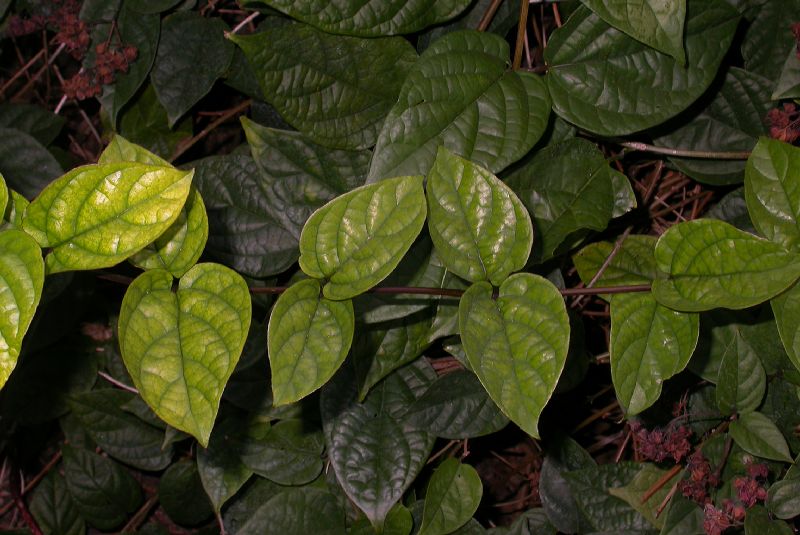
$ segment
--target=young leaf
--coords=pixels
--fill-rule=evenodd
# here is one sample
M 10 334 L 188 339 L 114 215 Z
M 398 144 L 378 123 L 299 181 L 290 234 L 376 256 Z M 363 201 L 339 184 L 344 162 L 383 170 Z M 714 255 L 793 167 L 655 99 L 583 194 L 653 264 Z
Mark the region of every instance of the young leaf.
M 314 487 L 301 487 L 283 490 L 259 506 L 248 520 L 236 533 L 240 535 L 262 535 L 269 533 L 292 535 L 312 534 L 317 535 L 340 535 L 345 532 L 345 512 L 335 496 Z
M 649 407 L 660 397 L 663 382 L 684 369 L 693 353 L 699 336 L 699 315 L 674 311 L 658 303 L 650 293 L 614 295 L 611 300 L 611 315 L 610 358 L 612 379 L 618 400 L 628 416 L 637 414 Z
M 791 250 L 800 250 L 800 182 L 797 178 L 797 170 L 800 165 L 800 149 L 787 143 L 766 138 L 761 138 L 748 159 L 745 174 L 745 196 L 750 217 L 756 229 L 769 240 L 778 243 Z
M 469 520 L 478 508 L 483 492 L 481 480 L 476 470 L 469 465 L 461 463 L 452 457 L 442 462 L 431 477 L 426 493 L 424 510 L 418 535 L 445 535 L 459 528 Z
M 355 322 L 352 301 L 333 301 L 321 296 L 319 280 L 308 279 L 296 283 L 279 297 L 271 312 L 268 329 L 268 352 L 272 377 L 273 405 L 278 406 L 297 401 L 318 389 L 330 379 L 345 359 L 352 343 Z
M 667 275 L 653 281 L 653 294 L 662 305 L 685 311 L 700 311 L 720 307 L 737 309 L 744 308 L 763 302 L 784 290 L 800 277 L 800 256 L 785 249 L 780 245 L 739 230 L 721 220 L 701 219 L 678 224 L 672 227 L 659 238 L 655 251 L 658 268 Z
M 335 4 L 322 4 L 316 0 L 265 0 L 266 4 L 296 19 L 310 24 L 330 33 L 362 36 L 367 37 L 413 33 L 432 25 L 436 25 L 456 16 L 470 4 L 470 0 L 440 0 L 431 3 L 402 0 L 349 0 Z M 245 0 L 243 4 L 254 3 L 256 0 Z
M 738 23 L 739 14 L 727 3 L 721 0 L 699 3 L 688 3 L 685 36 L 686 65 L 635 40 L 609 25 L 586 7 L 582 7 L 575 11 L 566 23 L 553 34 L 545 51 L 545 59 L 549 68 L 546 76 L 554 109 L 561 117 L 578 126 L 602 135 L 622 135 L 642 130 L 659 124 L 688 107 L 709 87 L 729 47 Z
M 427 173 L 435 158 L 440 145 L 496 173 L 526 154 L 545 131 L 550 113 L 550 101 L 545 85 L 538 75 L 508 70 L 509 45 L 499 36 L 473 31 L 458 31 L 447 34 L 432 44 L 409 71 L 398 96 L 384 123 L 375 148 L 368 180 L 372 182 L 391 176 Z
M 243 463 L 256 474 L 282 485 L 304 485 L 314 480 L 323 469 L 324 438 L 318 428 L 310 426 L 308 422 L 300 419 L 284 419 L 271 426 L 268 421 L 261 418 L 255 418 L 250 424 L 247 430 L 247 436 L 241 447 L 241 458 Z
M 673 57 L 681 65 L 685 65 L 684 40 L 684 21 L 686 14 L 686 0 L 675 0 L 667 2 L 656 0 L 626 0 L 619 2 L 604 2 L 600 0 L 582 0 L 583 3 L 591 9 L 607 23 L 637 40 Z
M 724 348 L 717 379 L 716 398 L 718 407 L 723 414 L 739 413 L 756 410 L 761 404 L 767 385 L 766 373 L 757 353 L 753 347 L 742 337 L 741 332 L 737 330 L 728 346 Z
M 428 176 L 427 188 L 429 211 L 428 228 L 435 247 L 445 267 L 457 275 L 472 282 L 489 280 L 497 286 L 511 273 L 523 268 L 530 253 L 533 241 L 533 227 L 527 210 L 511 189 L 487 170 L 440 147 L 434 164 Z
M 459 307 L 459 325 L 463 344 L 471 366 L 493 400 L 507 416 L 529 434 L 538 438 L 537 424 L 540 414 L 553 392 L 566 360 L 569 342 L 569 321 L 562 296 L 550 282 L 539 276 L 525 273 L 511 276 L 501 284 L 498 299 L 493 299 L 493 287 L 487 282 L 474 283 L 463 295 Z
M 120 347 L 125 364 L 142 397 L 165 422 L 196 437 L 203 446 L 207 446 L 223 390 L 240 357 L 251 320 L 251 306 L 248 288 L 242 277 L 226 267 L 204 262 L 193 267 L 181 278 L 177 292 L 171 292 L 173 277 L 163 269 L 144 272 L 130 285 L 122 302 L 119 321 Z
M 23 232 L 12 229 L 0 231 L 0 309 L 3 313 L 0 317 L 0 389 L 5 385 L 16 365 L 24 336 L 30 325 L 42 295 L 45 273 L 41 250 L 34 240 Z
M 315 212 L 308 220 L 300 236 L 300 267 L 309 276 L 327 280 L 322 292 L 327 299 L 339 300 L 349 299 L 373 287 L 393 271 L 410 247 L 421 230 L 426 216 L 425 199 L 421 176 L 399 177 L 360 187 L 333 200 Z
M 785 462 L 792 462 L 789 449 L 784 437 L 774 423 L 766 416 L 759 412 L 752 411 L 741 414 L 738 420 L 732 421 L 729 428 L 729 432 L 735 443 L 750 454 L 767 459 Z
M 181 11 L 166 17 L 161 24 L 161 34 L 151 77 L 158 99 L 167 111 L 170 127 L 210 91 L 215 81 L 225 73 L 233 58 L 234 47 L 224 38 L 224 32 L 228 29 L 220 17 L 204 17 L 194 11 Z
M 308 25 L 296 23 L 266 29 L 259 33 L 245 36 L 233 35 L 228 37 L 243 50 L 261 85 L 265 99 L 272 104 L 286 121 L 317 143 L 333 148 L 346 149 L 363 149 L 373 146 L 386 113 L 395 101 L 403 80 L 416 57 L 413 47 L 404 39 L 396 37 L 369 39 L 331 35 Z
M 46 259 L 48 273 L 80 269 L 86 270 L 113 266 L 141 249 L 161 235 L 177 218 L 189 193 L 193 172 L 136 163 L 115 163 L 77 167 L 49 185 L 27 208 L 24 216 L 23 227 L 41 246 L 52 248 Z

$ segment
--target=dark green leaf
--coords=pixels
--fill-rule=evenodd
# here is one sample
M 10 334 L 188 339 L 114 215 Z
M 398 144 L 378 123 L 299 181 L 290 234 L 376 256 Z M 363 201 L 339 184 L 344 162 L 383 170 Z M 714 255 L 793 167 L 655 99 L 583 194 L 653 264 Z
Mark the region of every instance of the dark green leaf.
M 492 0 L 478 0 L 472 2 L 466 10 L 446 24 L 433 27 L 421 33 L 417 41 L 417 50 L 422 51 L 428 48 L 430 44 L 447 33 L 467 29 L 475 29 L 479 27 L 480 22 L 492 4 Z M 505 37 L 510 29 L 517 26 L 519 18 L 519 7 L 511 3 L 501 2 L 497 8 L 486 31 Z
M 240 459 L 241 446 L 246 428 L 244 418 L 234 413 L 227 414 L 223 411 L 218 418 L 211 435 L 208 448 L 197 448 L 197 468 L 203 486 L 215 510 L 219 512 L 224 504 L 239 491 L 242 486 L 249 480 L 253 473 Z
M 0 107 L 0 127 L 17 129 L 28 134 L 45 146 L 49 145 L 58 135 L 65 123 L 65 119 L 42 107 L 30 104 L 14 103 L 2 103 Z
M 630 235 L 624 239 L 618 248 L 615 243 L 605 242 L 599 242 L 586 246 L 573 256 L 573 261 L 583 282 L 587 284 L 594 279 L 601 267 L 606 265 L 600 277 L 596 280 L 594 285 L 599 287 L 644 284 L 649 283 L 659 275 L 654 255 L 656 237 L 640 235 Z M 609 256 L 611 260 L 605 265 Z M 616 252 L 611 256 L 616 247 Z
M 659 517 L 658 508 L 670 492 L 669 485 L 663 485 L 645 501 L 643 501 L 645 494 L 659 482 L 665 475 L 667 471 L 648 463 L 642 463 L 639 471 L 627 485 L 608 489 L 611 495 L 621 498 L 629 504 L 653 525 L 658 528 L 664 528 L 664 519 Z
M 332 35 L 303 24 L 293 24 L 269 28 L 259 33 L 246 36 L 230 35 L 231 39 L 243 50 L 254 70 L 266 99 L 276 108 L 286 121 L 316 142 L 329 147 L 345 149 L 362 149 L 374 145 L 385 115 L 395 101 L 402 82 L 417 56 L 412 47 L 405 39 L 394 37 L 368 39 Z
M 285 419 L 272 426 L 265 419 L 257 418 L 250 423 L 246 440 L 241 449 L 242 462 L 255 473 L 283 485 L 304 485 L 315 479 L 323 469 L 322 453 L 324 448 L 324 440 L 321 432 L 317 429 L 310 428 L 308 423 L 299 419 Z
M 703 526 L 704 518 L 703 509 L 696 503 L 686 498 L 680 493 L 676 493 L 671 499 L 664 518 L 664 524 L 659 535 L 707 535 Z
M 369 174 L 370 182 L 397 175 L 427 173 L 440 145 L 496 173 L 523 156 L 544 133 L 549 115 L 550 101 L 541 78 L 532 74 L 507 70 L 509 52 L 507 43 L 500 36 L 472 31 L 451 32 L 436 41 L 425 51 L 406 77 L 396 103 L 389 112 L 378 139 Z
M 561 435 L 556 441 L 549 443 L 541 470 L 539 490 L 543 508 L 549 520 L 561 531 L 568 533 L 574 533 L 591 530 L 587 517 L 578 508 L 577 502 L 564 475 L 566 472 L 594 466 L 595 464 L 590 454 L 571 438 Z
M 797 48 L 793 46 L 790 50 L 785 62 L 779 80 L 778 78 L 777 86 L 772 94 L 772 100 L 795 98 L 800 97 L 800 59 L 797 55 Z
M 775 297 L 771 301 L 771 305 L 782 343 L 790 360 L 799 371 L 800 369 L 800 285 L 796 284 L 788 290 Z
M 779 520 L 773 520 L 767 511 L 763 506 L 757 505 L 748 509 L 744 524 L 745 535 L 791 535 L 795 532 L 788 524 Z
M 522 513 L 508 529 L 503 535 L 556 535 L 558 530 L 550 523 L 544 510 L 540 508 L 532 508 Z
M 729 432 L 734 441 L 745 451 L 762 458 L 786 462 L 792 462 L 788 446 L 784 437 L 774 423 L 762 413 L 753 411 L 741 414 L 738 420 L 731 422 Z
M 790 13 L 796 13 L 800 11 L 800 2 L 796 0 L 771 0 L 761 3 L 752 10 L 753 19 L 749 26 L 741 46 L 741 52 L 746 69 L 761 75 L 771 80 L 777 80 L 779 76 L 787 54 L 791 48 L 795 46 L 795 39 L 791 30 L 792 17 L 786 17 Z
M 755 410 L 761 405 L 767 385 L 765 370 L 756 352 L 737 330 L 732 340 L 724 349 L 718 372 L 716 393 L 717 405 L 723 414 L 730 414 Z
M 740 187 L 725 195 L 718 203 L 714 205 L 706 212 L 705 217 L 721 220 L 731 224 L 739 229 L 750 233 L 755 234 L 756 232 L 749 215 L 745 198 L 744 188 Z
M 248 521 L 236 533 L 242 535 L 263 535 L 269 533 L 285 535 L 340 535 L 344 533 L 345 519 L 345 512 L 340 506 L 333 495 L 315 488 L 304 487 L 281 491 L 258 508 Z
M 481 480 L 477 472 L 472 466 L 461 463 L 453 458 L 449 458 L 440 464 L 431 477 L 426 491 L 424 512 L 418 535 L 445 535 L 452 532 L 462 526 L 470 519 L 477 509 L 481 499 L 483 491 Z
M 641 43 L 613 28 L 585 7 L 576 10 L 567 22 L 552 35 L 545 52 L 545 59 L 549 67 L 547 79 L 554 110 L 562 117 L 580 127 L 602 135 L 620 135 L 639 131 L 659 124 L 686 108 L 709 87 L 730 44 L 738 22 L 738 13 L 723 0 L 688 4 L 685 31 L 686 66 L 672 58 Z
M 171 128 L 187 111 L 210 91 L 215 81 L 225 73 L 233 58 L 233 46 L 224 38 L 224 32 L 228 29 L 220 17 L 202 17 L 199 13 L 192 11 L 174 13 L 163 20 L 157 54 L 153 65 L 151 77 L 158 99 L 167 111 Z
M 769 487 L 766 505 L 770 512 L 779 519 L 790 519 L 800 515 L 800 479 L 785 479 L 776 482 Z
M 30 504 L 30 511 L 42 531 L 47 535 L 84 535 L 86 531 L 85 523 L 78 511 L 74 501 L 67 489 L 64 477 L 56 471 L 51 471 L 36 487 L 33 493 Z
M 170 128 L 166 111 L 159 102 L 152 84 L 148 84 L 121 112 L 119 132 L 131 141 L 140 145 L 164 158 L 170 157 L 174 152 L 181 141 L 191 136 L 192 132 L 192 126 L 190 117 L 177 124 L 174 128 Z
M 8 186 L 28 199 L 33 199 L 48 184 L 62 173 L 62 168 L 50 152 L 36 139 L 30 135 L 14 128 L 0 127 L 0 170 Z
M 181 0 L 133 0 L 133 7 L 139 12 L 145 14 L 155 14 L 164 12 L 172 8 L 183 1 Z
M 193 461 L 184 459 L 177 462 L 169 467 L 164 473 L 159 481 L 158 494 L 160 504 L 169 516 L 171 520 L 180 525 L 192 526 L 200 524 L 213 514 L 213 510 L 208 498 L 203 489 L 197 467 Z

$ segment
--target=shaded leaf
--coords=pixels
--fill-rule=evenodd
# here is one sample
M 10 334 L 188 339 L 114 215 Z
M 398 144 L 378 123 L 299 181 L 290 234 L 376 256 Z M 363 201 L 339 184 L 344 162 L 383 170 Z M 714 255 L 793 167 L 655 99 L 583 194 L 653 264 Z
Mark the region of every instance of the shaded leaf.
M 481 480 L 477 472 L 471 465 L 463 464 L 453 458 L 449 458 L 440 464 L 432 475 L 427 487 L 425 498 L 425 505 L 421 524 L 418 533 L 420 535 L 445 535 L 452 532 L 462 526 L 470 519 L 477 509 L 481 499 L 483 491 Z
M 768 496 L 765 504 L 771 513 L 778 518 L 783 519 L 790 519 L 800 515 L 800 479 L 785 479 L 776 482 L 771 485 L 768 490 Z
M 236 414 L 224 414 L 217 419 L 210 438 L 208 448 L 197 448 L 197 465 L 199 477 L 215 511 L 219 512 L 224 504 L 237 493 L 254 473 L 241 460 L 240 453 L 246 423 L 243 418 Z
M 594 286 L 598 287 L 645 284 L 649 283 L 659 275 L 654 255 L 656 237 L 641 235 L 630 235 L 624 239 L 612 257 L 616 244 L 609 242 L 596 242 L 583 248 L 573 256 L 573 261 L 583 282 L 587 284 L 594 278 L 601 267 L 606 266 L 601 275 L 595 282 Z M 610 256 L 611 260 L 606 264 Z
M 542 505 L 548 519 L 562 532 L 571 533 L 584 532 L 591 529 L 588 519 L 580 510 L 565 477 L 565 473 L 569 471 L 592 467 L 595 463 L 590 454 L 571 438 L 562 435 L 556 437 L 555 441 L 548 444 L 546 455 L 542 464 L 539 489 Z
M 778 79 L 787 53 L 795 44 L 795 39 L 791 31 L 791 17 L 787 18 L 786 14 L 800 12 L 800 2 L 796 0 L 772 0 L 765 2 L 759 2 L 758 7 L 752 10 L 753 19 L 750 24 L 741 45 L 741 51 L 745 69 L 761 75 L 771 80 Z
M 273 105 L 287 122 L 317 143 L 330 147 L 344 149 L 362 149 L 374 145 L 385 115 L 396 99 L 402 82 L 416 58 L 416 53 L 406 40 L 396 37 L 383 37 L 371 39 L 330 35 L 308 25 L 298 23 L 268 28 L 261 32 L 247 36 L 233 35 L 228 37 L 243 50 L 261 86 L 265 99 Z
M 279 533 L 287 535 L 303 535 L 307 534 L 324 535 L 339 535 L 344 532 L 345 520 L 345 513 L 334 496 L 321 490 L 309 487 L 298 488 L 283 490 L 261 505 L 236 533 L 243 535 L 262 535 L 266 533 Z
M 323 469 L 322 455 L 324 447 L 324 440 L 321 432 L 309 425 L 306 421 L 298 419 L 286 419 L 270 426 L 268 420 L 256 418 L 249 425 L 246 439 L 241 449 L 241 458 L 244 464 L 255 473 L 282 485 L 304 485 L 315 479 Z
M 197 525 L 211 517 L 213 510 L 208 498 L 203 489 L 196 465 L 192 460 L 182 459 L 171 465 L 159 479 L 158 496 L 160 504 L 173 522 L 181 525 L 192 526 Z
M 163 157 L 170 157 L 178 147 L 179 143 L 192 135 L 192 127 L 191 118 L 187 118 L 170 128 L 167 112 L 159 102 L 152 84 L 148 84 L 145 89 L 139 92 L 120 113 L 119 122 L 119 133 L 123 135 L 128 139 Z
M 716 393 L 717 405 L 723 414 L 730 414 L 756 410 L 762 402 L 767 385 L 766 373 L 756 352 L 742 336 L 738 329 L 729 345 L 724 348 L 718 372 Z
M 474 283 L 462 296 L 459 308 L 459 325 L 463 344 L 471 366 L 493 400 L 506 415 L 530 435 L 538 437 L 538 420 L 542 410 L 552 394 L 565 363 L 569 341 L 569 321 L 562 296 L 550 282 L 540 276 L 529 274 L 517 274 L 505 280 L 500 286 L 498 299 L 493 299 L 493 287 L 487 282 Z
M 789 52 L 774 91 L 771 97 L 774 100 L 796 98 L 800 97 L 800 58 L 798 58 L 796 47 L 792 47 Z
M 664 524 L 659 535 L 705 535 L 706 532 L 703 526 L 704 518 L 703 509 L 696 503 L 686 498 L 680 493 L 676 493 L 671 499 L 664 518 Z
M 41 530 L 47 535 L 83 535 L 86 531 L 85 524 L 76 507 L 75 503 L 67 489 L 64 477 L 56 471 L 51 471 L 36 487 L 32 494 L 30 505 L 30 512 Z
M 744 522 L 744 531 L 745 535 L 791 535 L 795 532 L 787 523 L 772 519 L 767 511 L 763 506 L 756 505 L 747 511 Z
M 457 275 L 472 282 L 488 280 L 497 285 L 511 273 L 523 268 L 527 260 L 533 243 L 533 227 L 526 209 L 511 189 L 487 170 L 460 157 L 441 147 L 432 168 L 429 173 L 426 187 L 429 207 L 428 229 L 438 254 L 446 268 Z
M 112 139 L 100 155 L 97 164 L 107 164 L 123 162 L 134 162 L 144 164 L 157 166 L 172 167 L 170 163 L 147 149 L 128 140 L 121 135 L 115 134 Z
M 800 370 L 800 286 L 796 284 L 788 290 L 771 299 L 770 303 L 772 308 L 780 337 L 787 354 L 790 360 L 796 369 Z
M 642 501 L 645 494 L 668 472 L 648 463 L 642 463 L 639 471 L 627 485 L 608 489 L 611 495 L 621 498 L 629 504 L 654 526 L 661 529 L 664 525 L 664 518 L 659 518 L 658 508 L 667 496 L 670 490 L 669 485 L 662 485 L 656 493 L 650 496 L 646 502 Z
M 774 423 L 766 416 L 759 412 L 752 411 L 741 414 L 737 420 L 730 422 L 729 433 L 738 446 L 744 450 L 756 456 L 768 459 L 786 462 L 792 462 L 788 446 L 784 437 Z
M 440 145 L 496 173 L 523 156 L 544 133 L 550 110 L 550 102 L 543 81 L 533 74 L 510 71 L 507 67 L 509 52 L 507 43 L 500 36 L 472 31 L 460 31 L 447 34 L 432 44 L 409 71 L 396 102 L 388 114 L 377 141 L 368 180 L 375 181 L 398 175 L 427 173 Z
M 36 139 L 30 135 L 14 128 L 0 127 L 0 170 L 8 186 L 28 199 L 33 199 L 48 184 L 62 173 L 61 166 L 50 152 Z
M 64 118 L 51 112 L 47 109 L 33 104 L 15 103 L 6 103 L 0 104 L 0 127 L 16 129 L 26 133 L 33 137 L 42 145 L 47 146 L 57 137 L 65 122 Z

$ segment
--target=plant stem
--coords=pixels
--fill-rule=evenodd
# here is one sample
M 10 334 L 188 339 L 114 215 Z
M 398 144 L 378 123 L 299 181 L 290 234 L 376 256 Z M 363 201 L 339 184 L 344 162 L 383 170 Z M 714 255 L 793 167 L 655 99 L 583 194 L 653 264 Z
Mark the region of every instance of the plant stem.
M 490 24 L 493 19 L 496 12 L 503 0 L 492 0 L 491 4 L 483 15 L 477 27 L 477 31 L 486 31 Z
M 518 27 L 515 50 L 512 67 L 513 70 L 517 70 L 521 67 L 522 54 L 525 38 L 528 14 L 529 0 L 521 0 L 520 13 L 520 17 Z
M 662 147 L 640 142 L 613 140 L 616 144 L 631 150 L 660 154 L 677 157 L 701 159 L 740 160 L 746 160 L 750 155 L 750 151 L 702 151 Z
M 228 120 L 232 117 L 246 110 L 251 105 L 252 101 L 249 99 L 228 110 L 211 123 L 199 133 L 181 144 L 172 156 L 169 161 L 173 162 L 182 155 L 195 144 L 206 136 L 217 127 Z

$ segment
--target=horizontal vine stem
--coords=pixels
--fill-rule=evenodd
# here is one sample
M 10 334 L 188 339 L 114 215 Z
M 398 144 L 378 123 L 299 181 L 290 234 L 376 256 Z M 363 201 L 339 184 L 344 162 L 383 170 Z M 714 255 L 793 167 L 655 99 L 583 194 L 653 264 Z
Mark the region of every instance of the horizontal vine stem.
M 433 287 L 376 287 L 369 290 L 367 293 L 380 294 L 406 294 L 440 296 L 447 297 L 461 297 L 465 291 L 461 290 L 437 288 Z M 648 283 L 643 285 L 631 285 L 612 287 L 575 288 L 561 289 L 558 291 L 564 296 L 610 294 L 646 292 L 650 291 L 651 287 Z M 262 294 L 281 294 L 289 288 L 281 285 L 277 287 L 250 287 L 251 293 Z
M 750 155 L 750 151 L 703 151 L 662 147 L 640 142 L 613 140 L 611 141 L 625 148 L 632 150 L 677 157 L 701 159 L 740 160 L 744 160 L 748 159 Z

